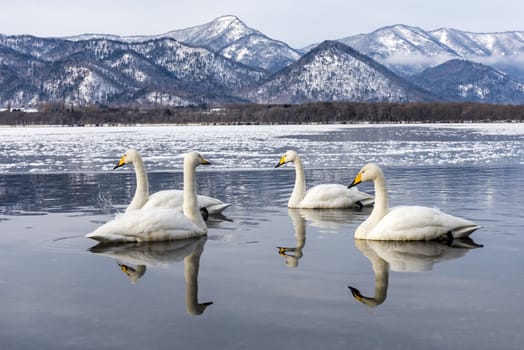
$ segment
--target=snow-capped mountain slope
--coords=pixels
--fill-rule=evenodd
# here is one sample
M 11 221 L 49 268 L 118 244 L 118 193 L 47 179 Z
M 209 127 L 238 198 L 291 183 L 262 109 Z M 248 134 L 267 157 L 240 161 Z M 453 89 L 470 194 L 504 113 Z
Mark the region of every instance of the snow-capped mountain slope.
M 383 59 L 414 52 L 426 56 L 440 55 L 444 52 L 450 55 L 456 54 L 447 47 L 439 42 L 425 31 L 419 28 L 402 25 L 397 25 L 382 28 L 366 35 L 363 34 L 338 40 L 375 59 L 381 58 Z
M 300 54 L 283 42 L 271 39 L 260 32 L 249 27 L 235 16 L 222 16 L 206 24 L 191 28 L 169 32 L 166 35 L 186 44 L 203 47 L 220 54 L 237 62 L 253 67 L 260 68 L 273 72 L 277 71 L 292 63 L 300 58 Z
M 444 99 L 450 101 L 464 101 L 503 104 L 524 104 L 524 84 L 518 82 L 511 79 L 505 74 L 495 69 L 485 65 L 464 60 L 454 59 L 435 67 L 426 70 L 415 77 L 415 82 L 419 85 L 426 88 L 439 95 Z
M 273 72 L 277 71 L 294 62 L 300 58 L 301 54 L 283 42 L 269 38 L 259 31 L 249 27 L 235 16 L 228 15 L 217 18 L 208 23 L 190 28 L 175 30 L 160 35 L 148 36 L 128 36 L 121 37 L 112 35 L 88 34 L 64 38 L 71 41 L 103 39 L 125 42 L 142 42 L 166 38 L 170 38 L 194 47 L 201 47 L 248 66 Z
M 167 105 L 216 104 L 242 102 L 294 103 L 316 101 L 421 101 L 441 98 L 464 101 L 469 100 L 493 103 L 520 103 L 520 79 L 524 83 L 524 67 L 521 63 L 524 52 L 524 32 L 490 33 L 471 33 L 450 29 L 430 31 L 402 25 L 381 28 L 371 33 L 341 39 L 337 42 L 325 42 L 303 55 L 282 42 L 270 38 L 246 25 L 235 16 L 224 16 L 202 25 L 154 36 L 121 37 L 112 35 L 90 34 L 66 38 L 40 38 L 28 35 L 10 36 L 0 35 L 0 106 L 11 104 L 31 106 L 50 101 L 84 105 L 94 103 L 113 104 L 148 103 Z M 456 58 L 466 58 L 495 68 L 452 61 L 415 77 L 418 72 Z M 409 83 L 415 80 L 427 90 Z M 439 78 L 439 74 L 450 75 L 447 80 Z
M 296 51 L 292 49 L 284 43 L 270 39 L 265 36 L 257 34 L 251 34 L 240 39 L 223 48 L 218 52 L 223 56 L 252 67 L 259 67 L 270 72 L 275 72 L 291 64 L 300 58 L 301 55 Z
M 435 98 L 425 91 L 411 84 L 394 74 L 378 63 L 341 43 L 332 41 L 325 41 L 294 64 L 280 72 L 247 93 L 247 98 L 260 103 L 298 103 L 314 101 L 376 101 L 399 102 L 434 100 Z
M 505 56 L 523 54 L 524 52 L 524 32 L 479 33 L 474 33 L 445 28 L 437 29 L 428 33 L 443 44 L 451 48 L 459 55 L 463 57 L 474 56 L 496 56 L 501 55 Z
M 191 47 L 168 38 L 139 42 L 123 42 L 100 39 L 74 42 L 56 39 L 42 39 L 25 36 L 21 37 L 4 37 L 0 38 L 0 62 L 10 62 L 9 69 L 4 69 L 4 75 L 10 77 L 9 91 L 0 87 L 0 104 L 4 105 L 10 101 L 17 104 L 32 105 L 51 100 L 57 100 L 75 104 L 104 103 L 130 103 L 138 101 L 151 101 L 144 96 L 163 96 L 162 101 L 168 104 L 195 104 L 239 101 L 231 92 L 240 87 L 254 83 L 266 76 L 264 72 L 244 66 L 226 58 L 202 48 Z
M 186 29 L 172 31 L 165 34 L 164 36 L 171 37 L 181 42 L 195 46 L 206 47 L 212 51 L 216 52 L 244 37 L 254 34 L 262 35 L 261 33 L 248 27 L 235 16 L 223 16 L 218 18 L 217 18 L 206 24 Z
M 397 25 L 381 28 L 369 34 L 364 34 L 340 39 L 339 41 L 354 48 L 364 54 L 369 56 L 385 65 L 389 68 L 401 74 L 409 75 L 426 68 L 440 63 L 456 56 L 455 52 L 438 41 L 422 29 L 403 25 Z
M 432 31 L 425 31 L 419 28 L 402 25 L 397 25 L 381 28 L 369 34 L 361 34 L 340 39 L 338 40 L 377 60 L 396 72 L 407 75 L 416 74 L 427 68 L 437 65 L 454 58 L 460 58 L 492 65 L 506 72 L 512 71 L 517 72 L 524 77 L 524 68 L 521 63 L 524 55 L 524 32 L 484 33 L 473 33 L 452 29 L 443 28 Z

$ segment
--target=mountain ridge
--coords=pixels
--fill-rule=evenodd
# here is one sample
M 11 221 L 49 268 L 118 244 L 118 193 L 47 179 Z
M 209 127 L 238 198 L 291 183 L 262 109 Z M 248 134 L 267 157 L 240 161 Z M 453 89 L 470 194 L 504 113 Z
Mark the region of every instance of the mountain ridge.
M 368 34 L 360 34 L 332 41 L 325 41 L 304 53 L 249 27 L 236 16 L 230 15 L 216 18 L 207 23 L 158 35 L 121 37 L 113 35 L 91 34 L 60 38 L 41 38 L 29 35 L 8 36 L 0 34 L 0 106 L 13 105 L 36 106 L 43 103 L 58 101 L 73 105 L 106 104 L 120 105 L 129 104 L 178 106 L 235 103 L 300 103 L 316 101 L 389 101 L 400 102 L 423 101 L 473 101 L 485 103 L 522 103 L 520 84 L 524 81 L 524 32 L 474 33 L 445 28 L 428 31 L 416 27 L 399 24 L 380 28 Z M 445 83 L 451 88 L 467 77 L 472 91 L 490 91 L 494 93 L 461 95 L 447 93 L 434 76 L 445 69 L 434 69 L 449 61 L 448 67 L 459 67 L 463 71 L 449 76 Z M 456 59 L 469 60 L 490 68 L 486 69 L 474 64 L 459 64 Z

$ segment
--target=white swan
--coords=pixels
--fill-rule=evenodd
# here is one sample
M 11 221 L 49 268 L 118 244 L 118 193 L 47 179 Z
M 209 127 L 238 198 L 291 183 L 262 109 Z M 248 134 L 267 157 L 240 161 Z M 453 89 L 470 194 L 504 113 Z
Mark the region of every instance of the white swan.
M 113 169 L 116 169 L 130 163 L 134 165 L 136 180 L 136 189 L 135 194 L 131 202 L 127 208 L 126 212 L 142 208 L 176 208 L 182 211 L 183 199 L 183 190 L 165 190 L 159 191 L 149 196 L 149 186 L 147 173 L 142 158 L 137 150 L 131 148 L 126 151 L 117 164 Z M 201 195 L 197 195 L 198 203 L 199 208 L 206 208 L 207 212 L 212 215 L 219 214 L 231 204 L 225 203 L 218 199 L 212 197 Z
M 360 192 L 355 189 L 349 189 L 345 186 L 340 184 L 325 184 L 317 185 L 311 188 L 306 193 L 306 187 L 303 163 L 296 151 L 288 150 L 281 158 L 279 162 L 275 167 L 276 168 L 290 162 L 294 162 L 296 176 L 294 188 L 288 203 L 288 208 L 321 208 L 326 209 L 345 208 L 349 208 L 357 206 L 367 206 L 373 204 L 373 197 L 367 194 Z
M 374 181 L 375 193 L 375 205 L 369 217 L 355 231 L 355 239 L 384 240 L 400 240 L 404 241 L 415 240 L 427 240 L 448 239 L 467 237 L 481 226 L 470 221 L 444 213 L 437 209 L 419 206 L 400 206 L 389 209 L 388 204 L 387 189 L 384 175 L 380 167 L 371 163 L 364 166 L 356 176 L 349 188 L 365 181 Z
M 205 235 L 207 234 L 207 227 L 200 213 L 197 201 L 195 171 L 197 166 L 203 164 L 211 164 L 196 152 L 191 152 L 186 155 L 184 159 L 183 213 L 173 208 L 146 208 L 129 211 L 118 216 L 100 227 L 93 232 L 86 235 L 86 237 L 101 241 L 161 241 L 177 239 L 183 239 Z

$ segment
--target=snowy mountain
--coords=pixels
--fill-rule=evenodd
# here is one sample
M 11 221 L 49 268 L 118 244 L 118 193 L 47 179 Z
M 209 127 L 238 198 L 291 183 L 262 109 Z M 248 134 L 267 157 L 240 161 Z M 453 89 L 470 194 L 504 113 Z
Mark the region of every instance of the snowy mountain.
M 427 68 L 432 67 L 454 58 L 461 58 L 490 65 L 510 74 L 514 74 L 519 78 L 524 78 L 524 67 L 521 62 L 524 55 L 524 32 L 484 33 L 473 33 L 452 29 L 443 28 L 432 31 L 425 31 L 419 28 L 402 25 L 397 25 L 381 28 L 371 33 L 352 36 L 340 39 L 339 41 L 354 48 L 362 53 L 370 56 L 398 73 L 408 75 L 419 73 Z
M 169 38 L 140 42 L 123 42 L 100 39 L 81 41 L 70 41 L 55 39 L 45 39 L 26 36 L 0 36 L 0 57 L 5 73 L 1 80 L 9 79 L 9 84 L 0 88 L 0 106 L 10 102 L 14 104 L 33 105 L 47 101 L 64 101 L 69 104 L 110 103 L 159 103 L 169 105 L 181 105 L 240 101 L 232 93 L 235 89 L 256 82 L 266 76 L 265 72 L 246 67 L 205 49 L 187 46 Z
M 171 31 L 164 34 L 152 36 L 136 36 L 120 37 L 112 35 L 90 34 L 65 38 L 72 41 L 100 39 L 129 42 L 141 42 L 165 38 L 171 38 L 190 46 L 201 47 L 248 66 L 275 72 L 294 62 L 300 58 L 301 54 L 284 43 L 270 38 L 258 31 L 247 26 L 235 16 L 222 16 L 206 24 L 184 29 Z
M 420 86 L 430 89 L 434 93 L 440 95 L 444 100 L 455 101 L 486 102 L 500 104 L 524 104 L 524 84 L 514 81 L 505 74 L 491 67 L 477 63 L 464 60 L 454 59 L 435 67 L 426 70 L 414 77 L 414 81 Z
M 251 102 L 274 103 L 295 103 L 315 101 L 420 101 L 440 99 L 478 101 L 489 103 L 520 103 L 520 82 L 524 82 L 524 67 L 521 63 L 524 52 L 524 32 L 488 33 L 471 33 L 450 29 L 426 31 L 419 28 L 400 25 L 381 28 L 371 33 L 344 38 L 336 42 L 325 42 L 302 54 L 280 41 L 272 39 L 246 25 L 235 16 L 223 16 L 200 26 L 172 31 L 161 35 L 124 37 L 101 34 L 89 34 L 65 38 L 42 38 L 26 35 L 10 36 L 0 35 L 0 108 L 8 104 L 32 106 L 51 101 L 75 105 L 104 104 L 144 104 L 176 106 Z M 482 64 L 465 63 L 457 58 Z M 451 71 L 453 76 L 438 77 Z
M 333 41 L 325 41 L 307 54 L 294 64 L 273 76 L 261 84 L 247 92 L 246 97 L 259 103 L 300 103 L 314 101 L 375 101 L 398 102 L 433 100 L 437 99 L 429 93 L 411 84 L 368 57 L 341 43 Z

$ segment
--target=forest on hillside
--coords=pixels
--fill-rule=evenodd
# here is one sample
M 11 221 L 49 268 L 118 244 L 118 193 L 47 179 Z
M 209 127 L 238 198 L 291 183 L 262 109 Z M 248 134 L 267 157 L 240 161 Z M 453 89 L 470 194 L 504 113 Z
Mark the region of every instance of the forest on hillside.
M 192 123 L 211 124 L 289 124 L 312 123 L 423 123 L 498 122 L 524 122 L 524 105 L 496 105 L 473 103 L 368 103 L 342 102 L 324 102 L 319 103 L 272 105 L 249 104 L 229 105 L 218 108 L 203 106 L 179 107 L 162 107 L 154 108 L 95 106 L 68 108 L 62 105 L 42 108 L 37 112 L 28 113 L 20 110 L 0 112 L 0 125 L 20 126 L 25 125 L 103 126 L 108 125 L 165 124 L 188 124 Z

